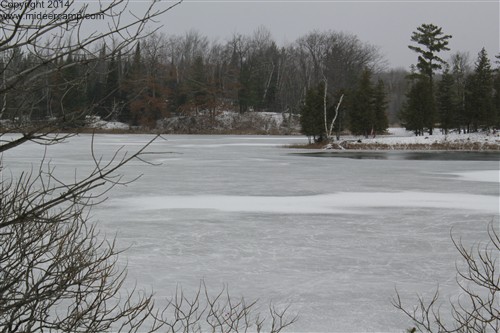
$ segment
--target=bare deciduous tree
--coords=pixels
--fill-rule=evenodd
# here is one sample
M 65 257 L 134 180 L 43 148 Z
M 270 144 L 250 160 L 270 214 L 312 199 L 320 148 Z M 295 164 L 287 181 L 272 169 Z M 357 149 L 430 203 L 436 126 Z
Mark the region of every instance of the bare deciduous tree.
M 393 301 L 394 306 L 411 319 L 416 326 L 413 332 L 417 329 L 421 332 L 441 332 L 445 333 L 452 332 L 500 332 L 500 276 L 499 272 L 500 240 L 499 233 L 492 224 L 488 229 L 489 240 L 487 244 L 482 244 L 469 248 L 465 247 L 461 240 L 457 240 L 452 237 L 453 242 L 463 261 L 462 266 L 457 265 L 457 282 L 461 292 L 456 302 L 450 301 L 450 307 L 451 317 L 443 315 L 438 292 L 435 293 L 430 301 L 426 300 L 422 297 L 418 298 L 417 305 L 411 308 L 404 306 L 398 291 Z

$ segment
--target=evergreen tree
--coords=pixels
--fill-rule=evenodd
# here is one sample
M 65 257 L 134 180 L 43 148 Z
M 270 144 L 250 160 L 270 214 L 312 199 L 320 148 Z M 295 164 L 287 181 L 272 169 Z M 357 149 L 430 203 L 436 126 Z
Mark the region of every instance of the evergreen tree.
M 83 76 L 80 72 L 80 66 L 81 60 L 78 59 L 70 52 L 65 59 L 61 59 L 56 66 L 60 66 L 60 70 L 55 72 L 50 75 L 49 82 L 49 89 L 47 105 L 52 115 L 57 117 L 61 116 L 63 117 L 74 118 L 74 112 L 78 112 L 82 113 L 87 111 L 88 105 L 86 97 L 86 87 Z M 73 122 L 72 125 L 82 125 L 82 123 Z
M 74 112 L 77 111 L 84 112 L 87 106 L 87 102 L 85 92 L 85 86 L 83 80 L 83 76 L 81 72 L 81 66 L 79 66 L 80 60 L 74 58 L 79 56 L 74 54 L 70 53 L 66 61 L 67 68 L 65 68 L 63 72 L 64 80 L 66 85 L 66 92 L 63 98 L 65 99 L 65 108 L 68 109 L 64 111 Z
M 454 79 L 453 75 L 449 72 L 449 68 L 447 67 L 444 72 L 442 76 L 441 80 L 438 84 L 437 94 L 437 98 L 438 118 L 441 128 L 445 134 L 448 134 L 449 130 L 457 126 L 457 97 L 455 93 L 454 84 Z
M 432 115 L 428 111 L 429 105 L 433 104 L 433 100 L 431 92 L 431 85 L 427 77 L 420 76 L 414 77 L 409 91 L 406 96 L 407 100 L 403 107 L 400 117 L 406 129 L 412 131 L 417 135 L 423 135 L 428 123 L 434 121 L 427 118 Z
M 108 66 L 108 62 L 105 60 L 108 56 L 106 52 L 106 44 L 103 44 L 100 50 L 98 58 L 92 62 L 93 68 L 91 75 L 91 82 L 88 86 L 87 93 L 87 98 L 89 102 L 92 106 L 94 114 L 106 119 L 107 112 L 104 104 L 105 100 L 106 92 L 106 81 Z
M 304 104 L 301 109 L 301 116 L 300 120 L 302 133 L 317 142 L 321 142 L 325 137 L 324 115 L 323 111 L 324 101 L 324 83 L 320 83 L 316 88 L 312 88 L 307 91 Z
M 466 113 L 468 121 L 468 131 L 478 131 L 481 127 L 490 128 L 496 124 L 496 113 L 494 108 L 493 91 L 494 87 L 493 82 L 493 73 L 489 59 L 486 51 L 484 48 L 479 52 L 478 56 L 473 74 L 469 76 L 466 86 L 467 91 L 466 96 Z
M 494 97 L 494 102 L 496 110 L 496 128 L 500 130 L 500 54 L 495 57 L 499 60 L 496 61 L 499 66 L 497 68 L 495 72 L 494 81 L 494 92 L 495 90 Z
M 386 132 L 389 126 L 389 122 L 387 114 L 387 105 L 388 107 L 387 99 L 387 95 L 383 81 L 379 80 L 373 91 L 374 127 L 374 134 L 376 133 L 378 134 Z
M 439 52 L 449 50 L 447 46 L 449 42 L 447 41 L 453 36 L 449 35 L 444 35 L 441 28 L 431 24 L 422 24 L 412 35 L 411 40 L 421 46 L 417 46 L 409 45 L 408 47 L 419 54 L 417 65 L 420 75 L 424 76 L 428 82 L 428 89 L 424 89 L 431 95 L 425 98 L 425 99 L 428 104 L 424 112 L 429 114 L 427 115 L 423 115 L 426 122 L 425 127 L 430 131 L 428 132 L 432 135 L 436 110 L 434 91 L 434 75 L 435 71 L 441 69 L 445 61 L 437 55 Z M 419 102 L 411 103 L 409 104 L 414 104 Z
M 349 116 L 349 128 L 352 133 L 356 135 L 364 135 L 365 137 L 385 132 L 388 127 L 388 120 L 386 112 L 387 108 L 386 95 L 385 88 L 383 83 L 380 79 L 374 87 L 371 78 L 371 71 L 365 70 L 362 75 L 357 89 L 352 92 L 348 103 L 350 107 Z
M 117 119 L 119 114 L 120 106 L 122 103 L 120 93 L 119 70 L 120 63 L 113 53 L 109 62 L 108 71 L 106 80 L 105 99 L 104 104 L 107 112 L 107 118 L 112 119 Z
M 365 70 L 362 75 L 357 89 L 353 91 L 349 99 L 350 110 L 349 113 L 349 128 L 353 135 L 363 135 L 367 138 L 374 130 L 374 126 L 375 118 L 373 104 L 373 97 L 374 93 L 371 81 L 371 73 L 367 70 Z
M 240 74 L 239 80 L 238 101 L 241 114 L 247 111 L 251 108 L 259 105 L 260 100 L 259 97 L 260 93 L 258 79 L 256 75 L 257 73 L 256 69 L 255 58 L 250 58 L 243 63 Z
M 411 40 L 423 46 L 407 46 L 412 50 L 419 53 L 417 67 L 420 73 L 428 77 L 431 83 L 433 82 L 433 76 L 435 71 L 441 69 L 445 61 L 436 54 L 442 51 L 450 50 L 447 46 L 449 42 L 447 41 L 453 36 L 449 35 L 443 35 L 442 28 L 436 26 L 432 24 L 422 24 L 412 35 Z

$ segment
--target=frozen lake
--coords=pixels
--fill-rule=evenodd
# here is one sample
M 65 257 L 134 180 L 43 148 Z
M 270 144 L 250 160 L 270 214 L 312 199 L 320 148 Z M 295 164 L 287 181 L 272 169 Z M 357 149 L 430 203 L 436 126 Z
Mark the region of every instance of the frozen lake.
M 299 320 L 291 330 L 297 332 L 401 332 L 410 326 L 408 320 L 393 308 L 390 301 L 396 287 L 407 304 L 415 304 L 416 294 L 431 295 L 439 283 L 443 301 L 458 292 L 455 282 L 455 263 L 458 256 L 450 240 L 450 230 L 470 243 L 485 240 L 487 223 L 498 223 L 499 205 L 499 154 L 440 154 L 388 153 L 339 155 L 339 153 L 317 154 L 282 148 L 287 144 L 306 142 L 302 137 L 218 136 L 166 136 L 166 140 L 158 140 L 149 150 L 168 153 L 147 158 L 162 165 L 152 166 L 134 162 L 122 170 L 130 178 L 143 173 L 142 178 L 133 184 L 113 190 L 109 200 L 94 210 L 93 216 L 106 233 L 117 236 L 119 248 L 130 247 L 121 258 L 128 263 L 130 286 L 136 281 L 139 287 L 154 290 L 159 300 L 172 296 L 178 284 L 186 291 L 195 290 L 202 279 L 216 292 L 226 283 L 232 295 L 260 300 L 264 307 L 270 302 L 292 305 L 290 311 L 299 314 Z M 73 177 L 75 167 L 82 176 L 85 168 L 92 166 L 90 155 L 90 135 L 72 138 L 69 143 L 50 147 L 48 152 L 57 173 L 64 177 Z M 100 135 L 96 137 L 96 153 L 109 159 L 115 150 L 122 146 L 131 151 L 138 148 L 151 137 L 140 135 Z M 44 155 L 40 146 L 26 145 L 4 155 L 5 164 L 17 169 L 28 168 Z

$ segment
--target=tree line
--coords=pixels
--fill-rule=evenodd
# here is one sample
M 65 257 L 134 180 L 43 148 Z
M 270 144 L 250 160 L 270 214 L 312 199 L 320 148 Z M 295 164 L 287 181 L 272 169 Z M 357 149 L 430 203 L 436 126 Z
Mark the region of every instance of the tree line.
M 278 47 L 267 29 L 261 27 L 250 36 L 236 34 L 224 42 L 212 41 L 194 30 L 178 37 L 156 32 L 127 49 L 114 47 L 111 40 L 90 51 L 77 50 L 57 59 L 39 53 L 36 57 L 22 47 L 9 49 L 0 55 L 1 80 L 5 89 L 10 81 L 25 69 L 39 65 L 30 75 L 29 84 L 17 85 L 15 93 L 11 89 L 0 95 L 1 118 L 31 121 L 48 119 L 73 111 L 84 111 L 105 119 L 122 121 L 134 126 L 154 128 L 158 120 L 173 115 L 195 115 L 202 112 L 214 117 L 221 110 L 233 110 L 242 113 L 249 111 L 267 111 L 300 114 L 308 90 L 314 88 L 326 78 L 329 82 L 328 94 L 333 96 L 343 89 L 349 89 L 355 86 L 363 70 L 378 72 L 383 68 L 383 59 L 375 46 L 361 42 L 355 35 L 331 31 L 325 32 L 311 32 L 285 47 Z M 56 71 L 47 71 L 52 66 Z
M 441 28 L 432 24 L 422 24 L 412 35 L 411 40 L 418 45 L 412 45 L 408 47 L 419 55 L 417 65 L 412 67 L 412 71 L 408 77 L 410 87 L 406 95 L 406 100 L 400 116 L 405 127 L 418 135 L 422 135 L 426 132 L 432 135 L 434 128 L 439 127 L 445 134 L 454 129 L 460 133 L 476 132 L 480 130 L 488 130 L 500 127 L 500 66 L 493 70 L 492 65 L 485 48 L 480 49 L 472 69 L 468 54 L 458 52 L 454 54 L 448 63 L 439 56 L 439 52 L 450 50 L 448 45 L 452 35 L 444 35 Z M 495 57 L 500 60 L 500 54 Z
M 418 54 L 417 64 L 412 66 L 410 72 L 398 70 L 375 72 L 369 68 L 359 67 L 350 85 L 341 86 L 332 96 L 323 92 L 327 79 L 319 83 L 307 91 L 301 111 L 302 132 L 316 141 L 322 141 L 328 137 L 326 124 L 335 119 L 334 129 L 339 139 L 339 133 L 347 129 L 351 134 L 368 136 L 384 133 L 391 122 L 399 122 L 408 130 L 412 131 L 417 135 L 424 135 L 427 131 L 431 136 L 435 128 L 439 128 L 446 134 L 453 130 L 459 133 L 467 133 L 500 128 L 500 66 L 493 70 L 487 51 L 483 48 L 479 53 L 473 67 L 468 53 L 458 52 L 454 53 L 448 63 L 439 56 L 439 52 L 451 50 L 448 45 L 452 36 L 444 34 L 441 28 L 432 24 L 423 24 L 411 35 L 411 41 L 417 44 L 407 46 Z M 342 95 L 346 97 L 338 115 L 333 111 L 337 109 L 330 99 L 338 99 Z
M 499 126 L 499 70 L 493 70 L 485 50 L 481 50 L 473 70 L 467 53 L 456 52 L 448 63 L 439 57 L 439 52 L 447 50 L 450 36 L 443 34 L 440 27 L 424 23 L 411 37 L 418 46 L 410 45 L 419 55 L 418 63 L 410 70 L 387 70 L 384 59 L 376 47 L 361 41 L 354 35 L 332 31 L 313 31 L 280 48 L 266 28 L 260 27 L 250 36 L 235 34 L 226 41 L 212 41 L 194 30 L 182 35 L 171 35 L 155 32 L 125 48 L 111 39 L 92 49 L 75 50 L 54 58 L 52 50 L 37 52 L 36 56 L 21 46 L 8 49 L 0 53 L 0 118 L 24 122 L 42 121 L 77 112 L 146 128 L 155 128 L 159 120 L 173 116 L 190 117 L 202 114 L 213 120 L 221 110 L 230 110 L 242 113 L 250 111 L 269 111 L 301 116 L 302 133 L 319 141 L 327 137 L 325 123 L 331 124 L 340 97 L 344 96 L 332 129 L 338 135 L 347 129 L 353 134 L 366 136 L 384 133 L 390 123 L 399 123 L 419 135 L 438 127 L 447 132 L 454 129 L 470 132 Z M 10 88 L 20 74 L 30 78 Z M 65 43 L 61 40 L 58 48 L 63 48 Z

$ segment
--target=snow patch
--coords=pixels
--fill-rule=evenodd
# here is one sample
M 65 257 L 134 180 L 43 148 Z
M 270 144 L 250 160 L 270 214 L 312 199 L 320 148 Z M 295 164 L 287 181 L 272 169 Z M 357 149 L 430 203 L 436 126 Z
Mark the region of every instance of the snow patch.
M 127 130 L 131 128 L 128 124 L 116 121 L 109 121 L 103 120 L 99 117 L 97 116 L 87 116 L 86 118 L 87 126 L 90 128 L 100 129 L 115 130 Z
M 467 181 L 486 182 L 500 183 L 500 171 L 498 170 L 483 170 L 481 171 L 472 171 L 462 172 L 450 173 L 448 174 L 453 175 L 459 177 L 459 179 Z
M 483 132 L 463 134 L 455 133 L 457 132 L 446 134 L 442 133 L 439 129 L 436 129 L 433 135 L 415 136 L 413 132 L 405 130 L 404 128 L 389 128 L 388 131 L 389 135 L 381 135 L 373 138 L 353 137 L 353 139 L 359 139 L 364 143 L 395 145 L 400 144 L 418 144 L 449 143 L 466 143 L 470 142 L 485 143 L 500 144 L 500 134 L 498 133 Z
M 378 192 L 344 192 L 307 196 L 240 196 L 218 195 L 172 196 L 135 197 L 125 199 L 113 200 L 117 204 L 129 209 L 140 210 L 198 209 L 207 210 L 216 210 L 226 212 L 242 212 L 288 214 L 337 214 L 341 213 L 360 214 L 370 213 L 362 209 L 379 208 L 426 208 L 480 211 L 490 214 L 498 214 L 498 198 L 494 196 L 450 193 L 434 193 L 405 191 L 392 193 Z

